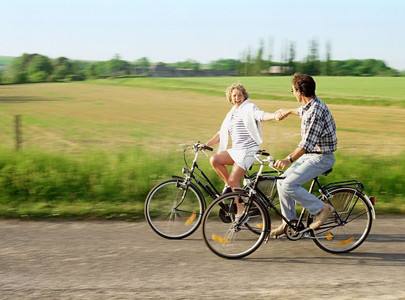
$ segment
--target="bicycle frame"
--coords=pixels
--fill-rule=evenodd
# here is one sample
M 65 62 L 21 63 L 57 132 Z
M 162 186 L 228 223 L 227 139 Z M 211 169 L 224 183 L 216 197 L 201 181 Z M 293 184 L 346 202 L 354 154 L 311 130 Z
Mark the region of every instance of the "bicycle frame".
M 217 198 L 220 194 L 214 185 L 209 179 L 207 175 L 199 167 L 197 162 L 199 154 L 199 150 L 197 148 L 193 147 L 194 153 L 194 158 L 193 160 L 190 168 L 184 167 L 183 166 L 182 173 L 184 174 L 184 178 L 179 176 L 173 176 L 173 178 L 184 179 L 185 184 L 187 184 L 192 181 L 194 182 L 203 190 L 213 199 Z M 194 174 L 197 169 L 199 173 L 202 176 L 203 180 L 201 180 Z M 184 159 L 186 164 L 187 166 L 187 163 L 185 159 Z

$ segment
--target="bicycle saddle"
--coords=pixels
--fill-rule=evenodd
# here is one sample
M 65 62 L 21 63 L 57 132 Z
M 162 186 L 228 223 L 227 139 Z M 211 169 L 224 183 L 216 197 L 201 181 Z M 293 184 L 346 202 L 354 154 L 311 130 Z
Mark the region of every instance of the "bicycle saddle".
M 333 168 L 332 168 L 328 170 L 323 173 L 321 174 L 325 176 L 326 176 L 330 173 L 332 172 Z

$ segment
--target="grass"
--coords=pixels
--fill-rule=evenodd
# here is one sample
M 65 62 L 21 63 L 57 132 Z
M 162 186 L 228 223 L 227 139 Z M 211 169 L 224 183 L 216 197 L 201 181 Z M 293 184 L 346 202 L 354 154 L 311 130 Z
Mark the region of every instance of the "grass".
M 142 146 L 147 149 L 175 149 L 178 144 L 206 141 L 217 131 L 224 116 L 230 107 L 222 94 L 225 84 L 220 89 L 221 96 L 209 96 L 202 93 L 162 90 L 100 84 L 76 83 L 54 83 L 47 84 L 13 85 L 0 87 L 0 137 L 4 146 L 10 148 L 14 146 L 14 130 L 13 125 L 14 115 L 21 114 L 24 147 L 28 149 L 36 148 L 57 153 L 78 153 L 103 150 L 109 152 L 129 150 L 136 146 Z M 349 154 L 395 155 L 405 151 L 405 108 L 390 106 L 372 106 L 334 105 L 327 102 L 333 112 L 338 128 L 339 150 Z M 277 155 L 297 144 L 299 137 L 299 119 L 293 117 L 281 122 L 264 122 L 264 148 Z M 290 101 L 253 99 L 263 110 L 273 111 L 282 107 L 297 107 L 296 103 L 292 98 Z M 286 79 L 275 77 L 275 82 Z M 219 83 L 225 79 L 218 78 Z M 163 82 L 167 79 L 156 79 Z
M 78 200 L 73 202 L 62 201 L 52 202 L 43 201 L 33 202 L 28 201 L 22 202 L 8 202 L 4 203 L 0 202 L 0 218 L 14 218 L 35 220 L 36 219 L 61 219 L 78 220 L 101 219 L 128 220 L 139 220 L 143 218 L 143 203 L 135 202 L 123 202 L 119 203 L 101 202 L 95 203 L 87 201 L 82 201 Z
M 142 217 L 143 202 L 148 192 L 153 185 L 174 175 L 181 175 L 180 169 L 183 165 L 181 153 L 160 153 L 159 158 L 151 153 L 138 148 L 136 151 L 107 155 L 103 153 L 88 153 L 78 156 L 67 155 L 63 156 L 50 153 L 36 152 L 20 153 L 4 150 L 0 151 L 0 217 L 41 218 L 93 218 L 138 219 Z M 366 194 L 375 195 L 379 199 L 376 212 L 405 213 L 404 192 L 405 180 L 402 175 L 402 167 L 405 163 L 405 159 L 403 155 L 389 159 L 370 159 L 370 157 L 353 157 L 348 161 L 338 154 L 337 162 L 331 175 L 322 178 L 322 183 L 352 179 L 361 180 L 365 185 Z M 202 157 L 199 163 L 220 190 L 222 184 L 209 166 L 207 158 Z
M 93 80 L 88 82 L 105 85 L 112 85 L 136 87 L 161 90 L 185 91 L 189 91 L 216 96 L 222 96 L 225 88 L 234 82 L 242 82 L 251 92 L 252 98 L 275 100 L 290 101 L 291 97 L 290 91 L 291 79 L 288 75 L 283 77 L 225 77 L 203 78 L 128 78 Z M 320 76 L 316 78 L 318 86 L 318 94 L 323 96 L 328 103 L 335 104 L 367 105 L 386 106 L 396 106 L 405 107 L 405 78 L 401 77 L 325 77 Z
M 161 179 L 179 173 L 182 163 L 178 145 L 208 140 L 218 129 L 225 114 L 230 107 L 224 98 L 223 92 L 226 86 L 238 78 L 225 78 L 136 79 L 102 80 L 93 83 L 61 83 L 0 86 L 0 119 L 2 147 L 0 151 L 0 216 L 7 217 L 53 218 L 57 217 L 78 218 L 137 218 L 142 215 L 142 202 L 151 186 Z M 399 78 L 353 78 L 326 78 L 320 77 L 317 84 L 326 90 L 321 95 L 332 110 L 338 127 L 338 159 L 333 173 L 324 180 L 338 180 L 356 178 L 366 183 L 367 191 L 381 199 L 377 207 L 378 212 L 404 212 L 404 175 L 405 131 L 404 86 L 397 87 Z M 289 77 L 272 77 L 268 78 L 239 78 L 242 83 L 246 85 L 256 103 L 265 111 L 273 111 L 281 107 L 296 107 L 296 103 L 289 94 Z M 264 123 L 264 143 L 261 147 L 268 150 L 277 158 L 281 157 L 296 146 L 299 139 L 299 119 L 289 118 L 284 121 Z M 16 114 L 22 114 L 23 149 L 22 153 L 13 153 L 14 137 L 13 119 Z M 337 99 L 359 99 L 357 105 L 331 104 L 326 96 L 328 91 Z M 393 102 L 388 106 L 380 106 L 378 98 Z M 275 100 L 270 100 L 269 95 L 276 95 Z

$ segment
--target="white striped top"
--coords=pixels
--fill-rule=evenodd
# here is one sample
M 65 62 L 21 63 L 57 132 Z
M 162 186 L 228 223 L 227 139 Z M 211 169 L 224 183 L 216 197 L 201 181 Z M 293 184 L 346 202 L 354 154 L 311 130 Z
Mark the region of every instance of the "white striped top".
M 232 149 L 248 149 L 260 146 L 255 141 L 251 136 L 243 121 L 241 114 L 242 111 L 238 109 L 235 109 L 232 114 L 231 119 L 231 125 L 229 129 L 229 133 L 231 137 L 232 141 Z

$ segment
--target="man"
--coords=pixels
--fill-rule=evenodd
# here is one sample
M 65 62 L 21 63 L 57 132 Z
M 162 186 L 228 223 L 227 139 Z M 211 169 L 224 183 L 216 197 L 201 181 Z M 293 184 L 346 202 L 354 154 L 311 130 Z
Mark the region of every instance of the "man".
M 295 201 L 300 202 L 311 214 L 315 216 L 314 222 L 310 224 L 310 229 L 317 229 L 325 222 L 333 210 L 332 206 L 325 204 L 318 198 L 302 187 L 304 183 L 332 168 L 335 161 L 334 154 L 337 146 L 336 129 L 335 123 L 331 113 L 328 108 L 315 94 L 316 83 L 311 76 L 303 74 L 294 74 L 292 81 L 292 92 L 301 106 L 295 110 L 282 110 L 280 119 L 284 119 L 291 114 L 298 115 L 301 119 L 301 140 L 297 148 L 293 151 L 284 159 L 276 161 L 274 167 L 283 169 L 289 167 L 284 174 L 286 179 L 279 180 L 277 185 L 282 213 L 289 220 L 297 219 L 295 209 Z M 286 226 L 284 221 L 280 226 L 271 231 L 271 237 L 277 237 L 283 234 Z

